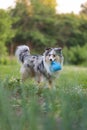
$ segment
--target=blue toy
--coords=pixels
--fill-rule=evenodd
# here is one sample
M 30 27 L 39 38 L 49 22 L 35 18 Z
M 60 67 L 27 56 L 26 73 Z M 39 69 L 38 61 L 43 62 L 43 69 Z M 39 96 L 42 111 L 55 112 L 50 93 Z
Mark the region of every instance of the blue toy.
M 61 64 L 59 62 L 53 61 L 51 63 L 50 70 L 51 72 L 55 72 L 62 69 Z

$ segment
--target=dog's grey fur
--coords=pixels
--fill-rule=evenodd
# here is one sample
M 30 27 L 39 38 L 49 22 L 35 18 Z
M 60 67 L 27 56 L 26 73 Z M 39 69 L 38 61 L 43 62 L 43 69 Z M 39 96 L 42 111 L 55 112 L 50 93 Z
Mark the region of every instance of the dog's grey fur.
M 52 77 L 57 77 L 57 76 L 59 72 L 60 71 L 55 72 L 51 72 L 50 69 L 50 65 L 52 61 L 56 61 L 60 62 L 61 66 L 63 65 L 63 61 L 62 50 L 61 48 L 50 48 L 46 49 L 44 53 L 42 54 L 44 55 L 32 55 L 30 54 L 30 50 L 28 46 L 24 45 L 20 45 L 22 46 L 18 46 L 16 52 L 16 56 L 17 56 L 19 60 L 22 64 L 21 70 L 22 78 L 23 81 L 30 76 L 31 78 L 31 76 L 35 77 L 35 78 L 39 84 L 41 82 L 45 79 L 47 79 L 47 80 L 51 86 L 51 84 L 54 78 Z

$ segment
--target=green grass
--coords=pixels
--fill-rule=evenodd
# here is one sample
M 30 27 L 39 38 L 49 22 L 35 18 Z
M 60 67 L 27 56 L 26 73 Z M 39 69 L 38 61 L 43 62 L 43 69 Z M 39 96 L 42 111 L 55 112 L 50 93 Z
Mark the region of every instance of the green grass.
M 17 77 L 21 76 L 20 75 L 20 66 L 18 65 L 0 65 L 0 77 L 4 79 L 6 77 L 12 76 Z
M 59 79 L 56 80 L 56 89 L 52 89 L 50 90 L 46 88 L 38 88 L 38 86 L 34 84 L 32 80 L 23 84 L 17 79 L 20 79 L 20 75 L 19 71 L 20 67 L 18 64 L 14 65 L 0 66 L 0 75 L 1 79 L 0 84 L 0 130 L 87 130 L 87 68 L 71 66 L 65 66 L 62 71 L 60 75 Z

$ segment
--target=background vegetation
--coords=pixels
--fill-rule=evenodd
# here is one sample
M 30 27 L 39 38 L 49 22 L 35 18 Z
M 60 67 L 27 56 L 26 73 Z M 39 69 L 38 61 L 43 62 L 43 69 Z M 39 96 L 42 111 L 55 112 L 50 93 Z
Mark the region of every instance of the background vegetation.
M 30 0 L 16 0 L 16 5 L 14 8 L 10 8 L 7 10 L 0 10 L 0 46 L 1 50 L 0 53 L 0 57 L 4 54 L 6 54 L 6 50 L 11 55 L 13 55 L 15 50 L 16 46 L 22 44 L 26 44 L 30 46 L 31 50 L 31 52 L 42 53 L 46 47 L 56 47 L 61 46 L 63 49 L 64 54 L 65 58 L 65 63 L 73 64 L 78 65 L 87 65 L 87 50 L 86 52 L 87 46 L 87 3 L 83 3 L 81 6 L 81 10 L 78 15 L 74 14 L 73 12 L 69 14 L 62 14 L 56 13 L 56 0 Z
M 83 3 L 81 6 L 81 10 L 78 15 L 74 14 L 73 12 L 69 14 L 62 14 L 56 13 L 55 6 L 56 8 L 56 0 L 16 0 L 16 6 L 13 8 L 8 8 L 8 10 L 4 10 L 0 9 L 0 130 L 87 130 L 87 66 L 87 7 L 87 3 Z M 57 47 L 61 46 L 63 48 L 64 60 L 65 64 L 63 70 L 60 75 L 58 80 L 56 80 L 56 84 L 55 89 L 39 88 L 34 82 L 32 78 L 24 83 L 20 82 L 20 71 L 19 73 L 20 66 L 17 62 L 13 56 L 17 45 L 21 44 L 25 44 L 29 46 L 31 50 L 31 53 L 43 53 L 46 47 Z M 77 66 L 69 66 L 72 65 L 79 65 Z

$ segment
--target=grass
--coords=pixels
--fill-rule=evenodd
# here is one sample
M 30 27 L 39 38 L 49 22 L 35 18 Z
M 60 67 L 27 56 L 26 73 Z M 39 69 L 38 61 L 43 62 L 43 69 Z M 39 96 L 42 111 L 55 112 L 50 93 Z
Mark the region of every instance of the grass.
M 87 68 L 71 66 L 65 66 L 63 70 L 60 75 L 59 79 L 57 80 L 56 81 L 56 89 L 51 89 L 51 90 L 44 88 L 39 88 L 31 81 L 24 83 L 20 83 L 18 79 L 20 78 L 19 70 L 20 66 L 18 64 L 14 65 L 0 66 L 0 75 L 1 79 L 0 86 L 0 130 L 87 130 Z
M 20 75 L 19 70 L 20 72 L 19 68 L 20 70 L 20 66 L 18 65 L 0 65 L 0 77 L 3 78 L 11 76 L 17 77 L 15 76 L 19 77 Z

